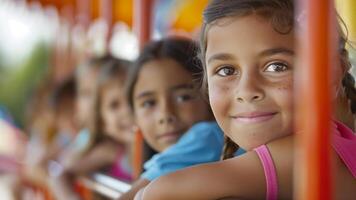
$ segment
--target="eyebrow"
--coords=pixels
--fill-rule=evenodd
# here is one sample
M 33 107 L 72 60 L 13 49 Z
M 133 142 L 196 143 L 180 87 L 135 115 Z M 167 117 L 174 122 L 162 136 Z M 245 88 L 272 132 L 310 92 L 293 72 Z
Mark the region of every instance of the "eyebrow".
M 194 88 L 193 84 L 181 84 L 179 85 L 174 86 L 169 90 L 176 91 L 174 90 L 189 89 L 194 89 Z
M 194 89 L 194 85 L 192 84 L 181 84 L 179 85 L 173 86 L 171 89 L 170 87 L 170 91 L 173 91 L 185 89 Z M 154 95 L 156 93 L 153 91 L 145 91 L 135 96 L 136 99 L 144 98 L 145 97 Z
M 144 92 L 143 92 L 135 96 L 135 99 L 138 99 L 143 98 L 149 96 L 151 96 L 155 93 L 151 91 L 146 91 Z
M 209 63 L 215 60 L 225 61 L 227 60 L 231 60 L 235 57 L 231 54 L 225 53 L 217 53 L 219 54 L 215 54 L 208 59 L 207 63 Z
M 295 54 L 293 50 L 287 48 L 281 47 L 279 48 L 277 48 L 267 49 L 263 51 L 259 54 L 261 57 L 274 55 L 277 54 L 284 54 L 289 55 L 291 56 Z
M 258 55 L 262 57 L 267 56 L 269 56 L 277 54 L 282 54 L 291 55 L 291 56 L 295 54 L 293 50 L 287 49 L 289 48 L 279 47 L 281 48 L 277 48 L 267 49 L 263 51 Z M 219 53 L 210 57 L 207 62 L 208 64 L 213 61 L 216 60 L 224 61 L 229 60 L 235 59 L 233 58 L 235 57 L 231 54 L 227 53 Z

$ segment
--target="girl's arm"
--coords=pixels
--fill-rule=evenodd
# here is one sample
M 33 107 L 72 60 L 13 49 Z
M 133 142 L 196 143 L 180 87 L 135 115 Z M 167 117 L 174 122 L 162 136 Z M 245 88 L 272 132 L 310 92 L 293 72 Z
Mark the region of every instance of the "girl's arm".
M 149 184 L 137 198 L 145 200 L 157 200 L 161 199 L 180 200 L 195 199 L 193 200 L 208 199 L 227 199 L 231 198 L 246 199 L 266 199 L 266 181 L 263 167 L 259 158 L 254 151 L 250 152 L 235 158 L 210 164 L 206 164 L 192 167 L 162 177 Z M 268 147 L 275 165 L 279 189 L 278 194 L 279 199 L 292 199 L 293 151 L 293 142 L 292 137 L 287 137 L 268 144 Z
M 244 155 L 231 159 L 210 164 L 205 164 L 188 168 L 162 177 L 154 181 L 145 188 L 141 195 L 141 199 L 146 200 L 157 200 L 161 199 L 180 200 L 195 199 L 193 200 L 208 199 L 220 199 L 233 197 L 236 198 L 242 198 L 265 199 L 265 179 L 263 169 L 256 152 L 249 152 Z
M 114 142 L 101 142 L 103 143 L 97 145 L 91 150 L 86 154 L 85 154 L 73 163 L 69 168 L 68 168 L 64 170 L 72 174 L 77 174 L 77 175 L 90 173 L 111 165 L 115 162 L 119 148 L 119 146 L 118 145 L 113 143 Z

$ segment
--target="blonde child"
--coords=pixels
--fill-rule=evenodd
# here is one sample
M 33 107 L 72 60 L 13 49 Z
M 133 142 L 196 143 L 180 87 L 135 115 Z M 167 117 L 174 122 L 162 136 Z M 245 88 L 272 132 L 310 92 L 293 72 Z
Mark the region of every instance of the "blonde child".
M 201 54 L 205 72 L 204 76 L 211 106 L 216 119 L 223 131 L 234 142 L 247 151 L 244 155 L 223 161 L 189 168 L 160 178 L 149 185 L 137 195 L 136 199 L 152 200 L 167 199 L 173 200 L 178 199 L 267 199 L 293 199 L 293 157 L 294 153 L 293 140 L 293 70 L 296 57 L 295 48 L 295 27 L 300 24 L 294 24 L 293 13 L 294 6 L 292 0 L 212 0 L 204 12 L 204 21 L 201 40 Z M 332 145 L 336 156 L 335 181 L 335 199 L 356 199 L 356 138 L 352 131 L 340 122 L 334 121 L 333 140 Z M 353 106 L 355 90 L 352 76 L 347 72 L 350 66 L 345 48 L 345 39 L 341 33 L 340 41 L 339 58 L 341 62 L 334 68 L 335 74 L 333 82 L 340 91 L 345 91 Z

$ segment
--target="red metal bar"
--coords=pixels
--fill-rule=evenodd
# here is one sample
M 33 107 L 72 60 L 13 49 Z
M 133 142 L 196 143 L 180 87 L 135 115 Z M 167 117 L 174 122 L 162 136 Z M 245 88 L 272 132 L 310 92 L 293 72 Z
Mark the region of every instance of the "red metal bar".
M 134 24 L 133 26 L 139 40 L 140 49 L 143 47 L 146 42 L 150 40 L 152 31 L 152 15 L 154 0 L 134 0 L 134 12 L 133 10 L 134 18 Z
M 140 50 L 144 45 L 145 43 L 151 39 L 152 27 L 152 16 L 154 0 L 134 0 L 133 15 L 134 16 L 133 25 L 134 30 L 139 40 Z M 144 151 L 143 153 L 144 139 L 139 129 L 135 134 L 134 155 L 133 163 L 134 173 L 134 178 L 138 178 L 142 171 L 143 161 L 143 157 Z
M 300 51 L 301 57 L 301 62 L 298 67 L 299 73 L 297 76 L 297 93 L 295 96 L 295 101 L 297 105 L 297 131 L 301 131 L 300 136 L 300 152 L 296 159 L 297 172 L 296 176 L 297 180 L 297 191 L 296 198 L 302 200 L 331 200 L 333 193 L 332 188 L 330 140 L 331 99 L 330 94 L 330 70 L 333 63 L 331 59 L 333 54 L 334 47 L 333 38 L 335 30 L 333 24 L 335 21 L 332 16 L 334 15 L 333 0 L 305 0 L 301 6 L 301 16 L 297 17 L 302 28 L 301 47 Z
M 143 170 L 143 151 L 144 141 L 143 136 L 140 130 L 138 129 L 135 133 L 134 143 L 133 156 L 133 160 L 132 164 L 133 168 L 133 177 L 134 179 L 138 179 Z

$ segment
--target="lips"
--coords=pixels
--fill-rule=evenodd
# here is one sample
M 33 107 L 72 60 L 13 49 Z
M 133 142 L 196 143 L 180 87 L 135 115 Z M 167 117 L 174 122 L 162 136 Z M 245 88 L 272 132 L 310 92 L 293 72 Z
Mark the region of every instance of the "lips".
M 274 117 L 277 113 L 278 112 L 243 112 L 231 117 L 233 118 L 237 121 L 243 123 L 254 123 L 263 122 L 268 120 Z
M 173 140 L 176 141 L 181 135 L 181 131 L 173 131 L 171 132 L 166 132 L 157 136 L 158 140 L 173 141 Z

